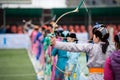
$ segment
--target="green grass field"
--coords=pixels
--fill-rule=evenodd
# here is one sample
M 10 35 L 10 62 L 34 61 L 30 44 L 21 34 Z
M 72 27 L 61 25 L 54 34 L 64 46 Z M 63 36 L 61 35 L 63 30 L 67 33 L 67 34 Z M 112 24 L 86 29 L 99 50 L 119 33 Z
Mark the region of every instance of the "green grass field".
M 0 80 L 36 80 L 36 78 L 34 70 L 31 62 L 29 58 L 26 50 L 22 49 L 0 49 Z

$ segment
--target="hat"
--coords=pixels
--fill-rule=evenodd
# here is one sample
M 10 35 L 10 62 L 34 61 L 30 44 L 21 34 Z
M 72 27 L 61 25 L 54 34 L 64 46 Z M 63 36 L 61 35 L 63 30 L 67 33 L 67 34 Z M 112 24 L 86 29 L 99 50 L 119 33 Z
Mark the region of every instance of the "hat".
M 69 33 L 69 35 L 68 33 L 66 37 L 75 38 L 76 40 L 76 34 L 74 33 Z
M 92 32 L 93 34 L 95 30 L 101 27 L 106 27 L 106 25 L 96 23 L 96 24 L 97 25 L 93 26 Z
M 98 27 L 100 28 L 96 29 L 102 33 L 102 37 L 109 33 L 107 29 L 103 27 Z
M 104 27 L 100 27 L 97 29 L 95 29 L 94 33 L 92 34 L 94 34 L 98 37 L 103 41 L 105 41 L 109 38 L 109 34 L 108 30 Z

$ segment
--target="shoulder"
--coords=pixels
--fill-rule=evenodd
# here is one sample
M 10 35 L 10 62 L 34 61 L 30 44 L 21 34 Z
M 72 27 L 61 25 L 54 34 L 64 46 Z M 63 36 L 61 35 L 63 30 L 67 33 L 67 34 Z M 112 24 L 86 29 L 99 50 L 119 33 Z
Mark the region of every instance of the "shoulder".
M 115 49 L 116 51 L 114 43 L 110 43 L 107 49 L 107 53 L 106 51 L 107 56 L 113 55 L 111 54 L 114 53 Z
M 108 47 L 108 50 L 113 52 L 114 51 L 116 50 L 115 45 L 115 43 L 110 43 Z
M 115 50 L 115 43 L 110 43 L 108 47 L 109 48 L 113 50 Z

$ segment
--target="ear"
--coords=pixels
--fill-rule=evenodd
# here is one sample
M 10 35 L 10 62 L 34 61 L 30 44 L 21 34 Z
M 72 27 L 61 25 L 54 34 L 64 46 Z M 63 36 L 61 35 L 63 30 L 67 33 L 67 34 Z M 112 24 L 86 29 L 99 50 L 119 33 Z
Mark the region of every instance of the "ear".
M 100 41 L 100 38 L 98 37 L 95 38 L 99 41 Z

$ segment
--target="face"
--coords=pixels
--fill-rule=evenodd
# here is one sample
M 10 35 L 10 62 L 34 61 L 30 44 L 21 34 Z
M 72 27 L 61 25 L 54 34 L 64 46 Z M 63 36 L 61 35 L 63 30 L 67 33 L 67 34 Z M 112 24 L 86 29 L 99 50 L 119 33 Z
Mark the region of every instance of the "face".
M 52 27 L 48 26 L 48 31 L 49 29 L 51 33 L 52 31 Z
M 71 24 L 69 27 L 69 31 L 72 31 L 73 30 L 73 26 Z
M 23 31 L 22 26 L 18 26 L 17 30 L 18 28 L 18 31 L 22 31 L 22 29 Z
M 23 33 L 23 29 L 22 26 L 18 26 L 17 31 L 19 33 Z
M 17 30 L 16 26 L 12 26 L 11 28 L 11 32 L 16 33 L 17 31 Z
M 67 36 L 67 41 L 70 42 L 74 42 L 74 38 L 68 37 Z
M 67 31 L 67 26 L 65 24 L 63 27 L 64 32 L 66 29 Z
M 75 25 L 75 29 L 74 27 L 75 31 L 75 32 L 79 32 L 80 30 L 79 29 L 79 25 Z
M 99 37 L 96 37 L 95 33 L 93 36 L 93 39 L 94 43 L 98 43 L 99 41 Z
M 83 24 L 80 28 L 81 32 L 87 31 L 86 30 L 84 25 Z

